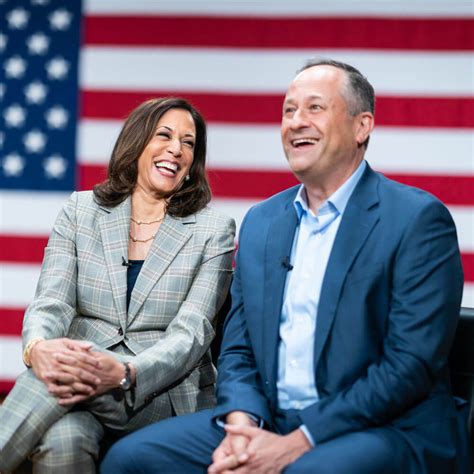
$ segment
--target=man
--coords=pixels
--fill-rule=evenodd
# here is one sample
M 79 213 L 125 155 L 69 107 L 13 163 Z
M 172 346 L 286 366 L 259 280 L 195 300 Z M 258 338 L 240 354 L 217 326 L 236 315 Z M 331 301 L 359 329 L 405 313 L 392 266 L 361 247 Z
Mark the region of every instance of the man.
M 374 124 L 374 94 L 372 86 L 354 67 L 334 61 L 312 61 L 293 79 L 283 103 L 282 141 L 290 167 L 302 184 L 253 207 L 242 222 L 232 293 L 232 308 L 227 318 L 219 366 L 216 408 L 152 425 L 119 442 L 107 455 L 102 472 L 204 472 L 209 465 L 208 473 L 341 473 L 451 474 L 468 472 L 468 441 L 464 408 L 457 405 L 450 393 L 447 359 L 457 323 L 463 283 L 461 263 L 454 224 L 446 208 L 430 194 L 391 181 L 372 170 L 363 159 Z

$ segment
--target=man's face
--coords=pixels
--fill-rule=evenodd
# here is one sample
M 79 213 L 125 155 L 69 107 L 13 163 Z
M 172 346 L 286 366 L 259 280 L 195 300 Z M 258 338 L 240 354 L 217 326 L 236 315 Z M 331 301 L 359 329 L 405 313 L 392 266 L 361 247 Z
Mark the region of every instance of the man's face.
M 359 116 L 350 116 L 348 109 L 348 105 L 344 96 L 346 92 L 346 79 L 345 72 L 332 66 L 314 66 L 301 72 L 293 81 L 289 88 L 284 102 L 281 132 L 283 147 L 291 169 L 302 182 L 323 182 L 328 179 L 346 177 L 351 174 L 360 160 L 361 155 L 359 146 L 361 121 Z

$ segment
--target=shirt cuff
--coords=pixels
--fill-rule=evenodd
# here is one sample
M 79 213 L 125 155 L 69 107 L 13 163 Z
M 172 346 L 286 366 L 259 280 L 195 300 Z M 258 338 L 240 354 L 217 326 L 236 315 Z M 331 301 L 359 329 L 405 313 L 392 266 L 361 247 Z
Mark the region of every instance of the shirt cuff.
M 315 442 L 307 427 L 304 425 L 300 425 L 299 428 L 304 434 L 307 438 L 311 445 L 314 447 L 316 443 Z
M 264 422 L 261 418 L 247 412 L 245 412 L 257 425 L 258 428 L 263 428 Z M 224 428 L 225 424 L 226 424 L 225 419 L 226 414 L 225 416 L 217 417 L 215 421 L 218 426 L 222 428 Z

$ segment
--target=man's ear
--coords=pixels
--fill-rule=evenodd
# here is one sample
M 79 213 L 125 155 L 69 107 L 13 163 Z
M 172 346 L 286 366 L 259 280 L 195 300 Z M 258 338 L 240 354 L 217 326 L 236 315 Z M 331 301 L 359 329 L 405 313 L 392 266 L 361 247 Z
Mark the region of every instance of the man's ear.
M 372 113 L 368 112 L 361 112 L 356 118 L 356 140 L 359 145 L 362 145 L 370 135 L 374 127 L 374 117 Z

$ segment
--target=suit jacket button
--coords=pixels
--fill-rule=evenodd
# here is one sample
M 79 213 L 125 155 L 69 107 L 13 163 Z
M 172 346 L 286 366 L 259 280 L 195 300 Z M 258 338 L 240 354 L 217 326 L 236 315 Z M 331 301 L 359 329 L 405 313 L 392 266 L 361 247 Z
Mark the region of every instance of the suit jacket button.
M 117 333 L 118 331 L 118 335 L 123 336 L 123 331 L 121 327 L 119 327 Z

